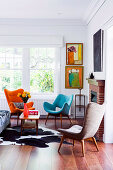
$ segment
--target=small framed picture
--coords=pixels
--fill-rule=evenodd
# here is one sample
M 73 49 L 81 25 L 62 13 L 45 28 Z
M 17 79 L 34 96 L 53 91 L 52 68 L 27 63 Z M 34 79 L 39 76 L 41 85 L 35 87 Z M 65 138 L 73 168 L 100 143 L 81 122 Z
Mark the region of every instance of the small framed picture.
M 83 43 L 66 43 L 66 65 L 82 65 L 83 63 Z
M 83 66 L 65 66 L 65 88 L 82 89 L 83 87 Z

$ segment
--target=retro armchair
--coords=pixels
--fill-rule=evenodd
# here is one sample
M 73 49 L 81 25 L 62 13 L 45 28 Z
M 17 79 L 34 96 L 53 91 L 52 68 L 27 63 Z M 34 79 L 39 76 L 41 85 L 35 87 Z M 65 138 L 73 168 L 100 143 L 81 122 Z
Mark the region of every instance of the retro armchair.
M 60 116 L 61 122 L 61 128 L 62 126 L 62 117 L 68 117 L 68 118 L 70 121 L 71 124 L 71 119 L 69 117 L 69 112 L 73 99 L 73 95 L 65 96 L 67 95 L 59 94 L 56 98 L 54 102 L 52 103 L 54 104 L 47 103 L 49 102 L 44 102 L 43 106 L 45 111 L 48 112 L 48 113 L 45 124 L 46 124 L 47 120 L 50 115 L 55 117 L 55 128 L 56 126 L 56 117 L 59 116 Z
M 76 141 L 76 140 L 81 142 L 82 146 L 82 149 L 83 157 L 85 153 L 84 148 L 84 142 L 85 140 L 89 140 L 89 139 L 93 141 L 97 149 L 98 152 L 98 148 L 96 140 L 94 136 L 96 133 L 101 123 L 105 110 L 105 105 L 103 104 L 104 105 L 100 105 L 96 103 L 91 102 L 93 103 L 89 103 L 86 110 L 84 125 L 83 127 L 78 125 L 73 125 L 71 128 L 67 129 L 58 129 L 59 133 L 60 131 L 62 135 L 60 146 L 59 144 L 58 152 L 59 152 L 62 144 L 64 140 L 64 139 L 68 138 L 73 140 L 73 144 L 74 146 L 74 141 Z
M 21 93 L 23 93 L 24 90 L 23 89 L 13 90 L 15 91 L 10 91 L 6 89 L 4 89 L 4 92 L 9 106 L 11 113 L 10 113 L 12 118 L 13 115 L 16 115 L 17 117 L 17 126 L 18 124 L 19 115 L 23 112 L 23 109 L 17 108 L 14 103 L 17 102 L 17 103 L 21 102 L 19 103 L 23 102 L 21 98 L 16 96 L 18 95 L 16 94 Z M 28 104 L 27 102 L 27 106 L 29 110 L 33 110 L 36 108 L 32 107 L 34 103 L 33 102 L 29 102 Z

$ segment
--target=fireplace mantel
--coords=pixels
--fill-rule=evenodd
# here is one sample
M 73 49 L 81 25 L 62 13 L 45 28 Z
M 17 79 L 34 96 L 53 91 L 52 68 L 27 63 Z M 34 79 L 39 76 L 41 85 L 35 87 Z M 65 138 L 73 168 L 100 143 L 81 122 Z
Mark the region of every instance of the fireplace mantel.
M 89 102 L 92 102 L 92 91 L 94 93 L 95 92 L 97 96 L 95 97 L 97 97 L 96 102 L 99 104 L 103 104 L 104 100 L 104 94 L 105 84 L 105 80 L 101 80 L 91 79 L 86 79 L 88 80 L 89 88 Z M 103 119 L 99 128 L 98 132 L 96 134 L 97 139 L 101 141 L 103 141 L 104 127 L 104 119 Z
M 92 85 L 99 86 L 105 86 L 105 80 L 101 80 L 91 79 L 87 78 L 86 80 L 88 80 L 88 83 Z

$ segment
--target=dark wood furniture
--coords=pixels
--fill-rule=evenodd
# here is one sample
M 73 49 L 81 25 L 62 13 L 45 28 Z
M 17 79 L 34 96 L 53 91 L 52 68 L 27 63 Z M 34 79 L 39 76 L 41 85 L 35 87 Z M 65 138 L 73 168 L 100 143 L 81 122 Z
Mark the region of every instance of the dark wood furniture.
M 19 117 L 21 113 L 19 112 L 18 112 L 14 114 L 12 113 L 10 113 L 10 119 L 16 119 L 17 121 L 17 127 L 18 125 Z
M 39 112 L 38 115 L 28 115 L 28 117 L 24 117 L 23 112 L 19 117 L 19 118 L 21 121 L 21 136 L 22 134 L 22 130 L 26 128 L 31 129 L 32 128 L 36 128 L 36 135 L 38 135 L 38 121 L 40 116 Z M 36 122 L 36 124 L 34 124 L 34 122 L 32 120 L 37 121 Z M 27 120 L 31 120 L 31 121 L 29 121 Z
M 72 124 L 72 122 L 69 116 L 70 115 L 62 115 L 62 113 L 54 115 L 55 119 L 55 129 L 56 127 L 56 118 L 59 117 L 60 117 L 61 123 L 61 129 L 62 127 L 62 119 L 63 117 L 67 117 L 69 119 L 70 123 L 71 126 Z M 48 114 L 45 122 L 45 126 L 47 122 L 49 116 L 53 116 L 53 114 L 49 113 Z
M 76 94 L 75 97 L 75 120 L 76 118 L 76 110 L 78 107 L 80 112 L 82 107 L 84 111 L 84 116 L 85 114 L 85 95 L 83 94 Z M 79 104 L 77 104 L 77 98 L 79 98 Z M 83 103 L 82 105 L 81 100 L 83 97 Z

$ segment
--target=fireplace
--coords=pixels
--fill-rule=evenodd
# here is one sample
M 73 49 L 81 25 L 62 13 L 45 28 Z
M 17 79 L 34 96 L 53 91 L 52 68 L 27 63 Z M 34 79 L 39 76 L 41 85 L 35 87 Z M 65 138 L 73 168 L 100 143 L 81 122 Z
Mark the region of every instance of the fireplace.
M 97 103 L 97 92 L 91 90 L 91 102 L 93 102 Z
M 89 102 L 95 102 L 99 104 L 103 104 L 104 100 L 104 92 L 105 84 L 105 80 L 98 80 L 92 79 L 88 79 L 89 87 Z M 103 141 L 104 127 L 104 117 L 103 119 L 99 128 L 99 129 L 96 134 L 96 139 L 100 141 Z

